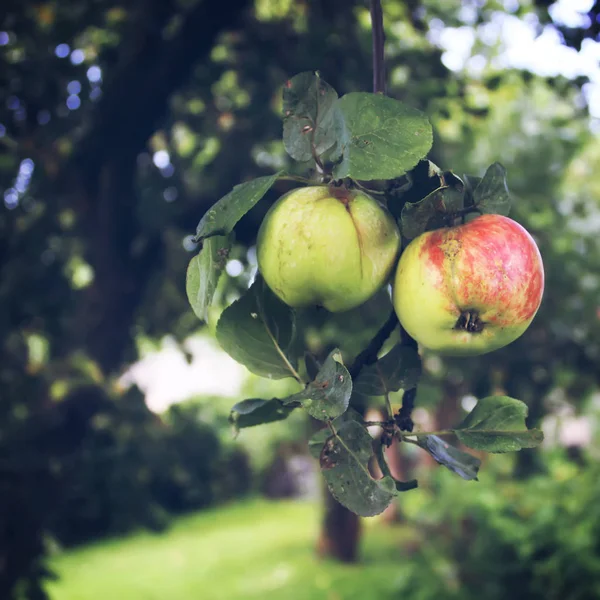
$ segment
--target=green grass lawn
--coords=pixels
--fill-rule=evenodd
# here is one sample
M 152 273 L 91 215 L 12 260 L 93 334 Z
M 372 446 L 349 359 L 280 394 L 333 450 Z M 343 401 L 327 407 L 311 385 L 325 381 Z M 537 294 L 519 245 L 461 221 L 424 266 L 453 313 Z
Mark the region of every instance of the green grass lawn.
M 180 519 L 164 534 L 143 533 L 120 539 L 95 544 L 56 556 L 50 564 L 61 579 L 47 584 L 52 600 L 233 600 L 243 599 L 278 600 L 384 600 L 398 597 L 398 588 L 406 574 L 402 558 L 402 529 L 368 521 L 365 526 L 361 563 L 355 567 L 316 559 L 314 548 L 319 522 L 319 510 L 314 504 L 295 502 L 271 502 L 254 500 Z

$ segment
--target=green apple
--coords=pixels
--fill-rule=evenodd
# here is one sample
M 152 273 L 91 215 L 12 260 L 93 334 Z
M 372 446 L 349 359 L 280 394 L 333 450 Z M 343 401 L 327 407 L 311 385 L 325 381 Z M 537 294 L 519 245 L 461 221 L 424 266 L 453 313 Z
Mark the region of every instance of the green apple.
M 531 323 L 541 303 L 544 287 L 544 273 L 541 255 L 531 235 L 519 223 L 500 215 L 482 215 L 463 225 L 426 232 L 411 242 L 401 256 L 395 278 L 393 292 L 394 307 L 401 323 L 408 333 L 424 347 L 446 355 L 462 356 L 483 354 L 505 346 L 521 336 Z
M 320 305 L 332 312 L 346 311 L 364 303 L 386 282 L 396 262 L 400 244 L 400 234 L 393 217 L 372 197 L 359 191 L 333 186 L 317 186 L 296 189 L 281 197 L 270 209 L 264 219 L 258 234 L 257 253 L 259 269 L 271 290 L 289 306 L 296 307 Z

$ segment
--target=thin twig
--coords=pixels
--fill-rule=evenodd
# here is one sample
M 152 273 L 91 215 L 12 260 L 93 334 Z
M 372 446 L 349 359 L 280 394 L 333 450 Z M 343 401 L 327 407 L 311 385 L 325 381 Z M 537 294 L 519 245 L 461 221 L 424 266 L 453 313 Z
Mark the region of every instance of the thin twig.
M 386 83 L 384 56 L 384 49 L 385 35 L 383 25 L 383 14 L 380 0 L 371 0 L 371 4 L 370 8 L 372 28 L 373 64 L 373 92 L 386 94 Z
M 375 426 L 383 428 L 390 425 L 390 421 L 364 421 L 364 425 L 368 427 Z

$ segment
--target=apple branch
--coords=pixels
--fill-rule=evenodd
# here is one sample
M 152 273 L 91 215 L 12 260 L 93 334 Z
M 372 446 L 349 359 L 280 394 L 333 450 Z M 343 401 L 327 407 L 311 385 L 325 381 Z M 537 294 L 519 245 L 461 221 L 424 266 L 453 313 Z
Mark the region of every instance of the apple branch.
M 373 92 L 386 94 L 385 75 L 384 48 L 385 36 L 383 25 L 383 14 L 380 0 L 371 0 L 370 9 L 372 29 L 373 65 Z
M 396 313 L 393 309 L 387 320 L 379 330 L 364 350 L 359 353 L 353 363 L 348 369 L 353 381 L 359 374 L 363 367 L 373 364 L 377 361 L 379 352 L 386 341 L 399 323 Z
M 372 30 L 373 58 L 373 93 L 386 94 L 386 85 L 384 51 L 385 36 L 383 24 L 383 14 L 380 0 L 371 0 L 370 7 Z M 370 364 L 377 360 L 377 354 L 385 341 L 399 322 L 393 310 L 390 317 L 365 350 L 356 359 L 350 370 L 351 376 L 355 376 L 353 370 L 356 366 L 356 375 L 364 365 Z M 412 413 L 415 403 L 417 387 L 404 391 L 402 406 L 399 412 L 394 418 L 396 424 L 401 431 L 412 431 L 414 426 L 412 419 Z M 418 350 L 417 343 L 400 324 L 402 345 Z M 382 335 L 386 336 L 381 340 Z
M 402 399 L 402 405 L 398 413 L 394 418 L 396 424 L 401 431 L 406 431 L 413 432 L 414 424 L 412 420 L 412 414 L 415 404 L 417 391 L 417 387 L 415 387 L 404 391 Z M 418 343 L 408 333 L 400 323 L 401 340 L 401 344 L 418 352 Z

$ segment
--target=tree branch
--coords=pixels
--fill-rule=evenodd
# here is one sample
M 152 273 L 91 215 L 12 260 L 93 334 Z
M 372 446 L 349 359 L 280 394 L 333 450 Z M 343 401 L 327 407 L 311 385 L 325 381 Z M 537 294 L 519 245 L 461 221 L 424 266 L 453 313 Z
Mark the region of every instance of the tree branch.
M 386 81 L 384 51 L 385 35 L 383 25 L 383 14 L 380 0 L 371 0 L 370 8 L 372 28 L 373 58 L 373 92 L 386 94 Z M 402 408 L 394 418 L 399 429 L 403 431 L 412 431 L 414 426 L 412 419 L 412 412 L 414 408 L 417 391 L 417 387 L 404 391 Z M 371 364 L 365 361 L 371 360 L 372 356 L 369 352 L 379 341 L 378 337 L 387 326 L 392 328 L 377 348 L 373 362 L 377 359 L 377 354 L 384 342 L 399 322 L 394 311 L 387 322 L 364 352 L 359 355 L 352 367 L 357 366 L 357 375 L 364 364 Z M 400 324 L 402 345 L 417 351 L 419 347 L 417 343 Z
M 380 0 L 371 0 L 370 10 L 372 26 L 373 67 L 373 92 L 386 94 L 386 80 L 384 56 L 384 51 L 385 35 L 383 25 L 383 14 Z
M 416 387 L 404 391 L 402 399 L 402 406 L 394 419 L 400 431 L 407 431 L 412 432 L 414 428 L 414 424 L 412 420 L 412 412 L 414 409 L 417 391 Z
M 387 320 L 363 351 L 362 350 L 348 370 L 353 380 L 359 375 L 362 368 L 376 362 L 380 351 L 386 341 L 399 323 L 398 319 L 393 309 Z
M 394 418 L 399 430 L 413 432 L 414 424 L 412 420 L 412 413 L 414 409 L 417 391 L 417 387 L 403 391 L 402 406 L 398 413 Z M 407 332 L 401 324 L 400 326 L 401 338 L 401 342 L 403 346 L 413 349 L 418 352 L 418 344 Z

